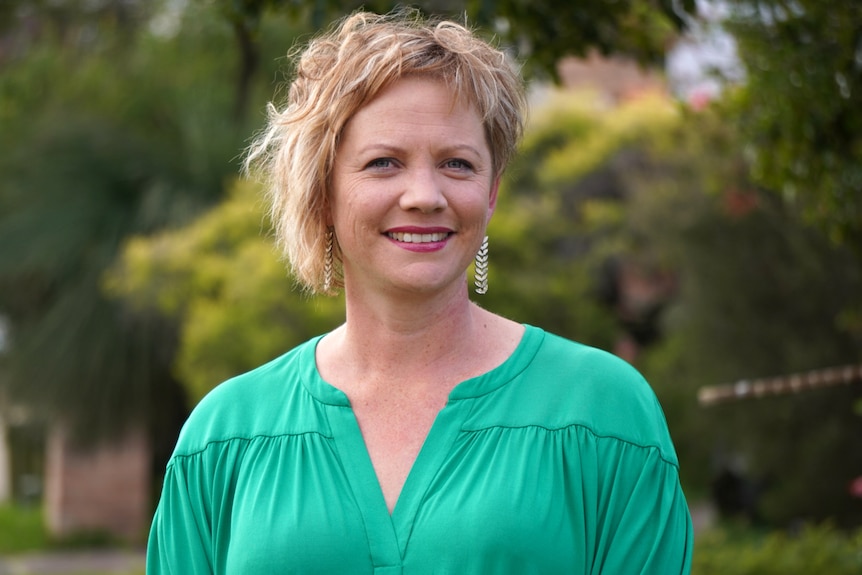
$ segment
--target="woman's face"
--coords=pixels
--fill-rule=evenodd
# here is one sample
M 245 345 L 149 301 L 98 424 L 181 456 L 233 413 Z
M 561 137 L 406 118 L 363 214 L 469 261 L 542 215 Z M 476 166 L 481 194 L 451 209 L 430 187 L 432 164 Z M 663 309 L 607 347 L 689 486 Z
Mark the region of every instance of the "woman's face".
M 479 248 L 495 204 L 499 179 L 494 176 L 491 156 L 480 117 L 472 106 L 456 99 L 443 82 L 427 77 L 409 77 L 398 81 L 384 90 L 354 115 L 345 127 L 336 153 L 331 190 L 331 219 L 343 256 L 345 285 L 347 290 L 432 292 L 450 289 L 464 289 L 464 273 Z

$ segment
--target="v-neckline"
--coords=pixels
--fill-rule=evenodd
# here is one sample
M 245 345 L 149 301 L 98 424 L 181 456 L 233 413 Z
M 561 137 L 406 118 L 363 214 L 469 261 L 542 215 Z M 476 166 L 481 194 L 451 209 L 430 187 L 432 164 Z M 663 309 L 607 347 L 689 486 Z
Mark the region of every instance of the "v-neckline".
M 330 413 L 329 420 L 338 453 L 365 524 L 375 567 L 400 564 L 417 514 L 425 493 L 450 450 L 460 428 L 459 422 L 466 416 L 468 409 L 461 409 L 449 403 L 438 413 L 402 487 L 391 515 L 388 509 L 381 487 L 356 419 L 348 404 Z
M 526 324 L 521 340 L 511 355 L 500 365 L 490 371 L 459 383 L 450 393 L 446 404 L 437 414 L 404 482 L 391 514 L 387 506 L 382 489 L 352 407 L 346 394 L 323 379 L 317 369 L 314 357 L 317 344 L 323 335 L 311 341 L 306 351 L 311 354 L 310 363 L 314 371 L 304 381 L 307 391 L 319 401 L 334 408 L 327 411 L 334 445 L 364 522 L 374 564 L 377 569 L 400 565 L 416 518 L 428 489 L 448 456 L 461 428 L 461 424 L 469 414 L 471 402 L 462 401 L 490 393 L 508 382 L 529 365 L 543 338 L 544 331 Z

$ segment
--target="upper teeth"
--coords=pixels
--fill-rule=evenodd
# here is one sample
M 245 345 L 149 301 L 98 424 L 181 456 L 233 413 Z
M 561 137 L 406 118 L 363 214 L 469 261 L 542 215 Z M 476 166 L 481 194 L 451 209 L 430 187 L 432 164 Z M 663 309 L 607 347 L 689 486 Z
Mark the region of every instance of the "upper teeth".
M 448 234 L 446 233 L 430 233 L 426 234 L 412 233 L 389 233 L 388 236 L 396 241 L 408 243 L 419 243 L 436 242 L 444 240 Z

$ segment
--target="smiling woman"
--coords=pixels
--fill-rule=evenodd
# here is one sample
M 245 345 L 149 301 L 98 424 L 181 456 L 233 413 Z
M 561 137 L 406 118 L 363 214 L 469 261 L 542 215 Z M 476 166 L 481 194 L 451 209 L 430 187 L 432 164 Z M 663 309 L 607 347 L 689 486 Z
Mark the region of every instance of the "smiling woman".
M 495 204 L 499 179 L 494 173 L 491 152 L 486 141 L 481 118 L 470 102 L 458 99 L 443 81 L 424 76 L 412 76 L 397 80 L 359 110 L 345 126 L 337 149 L 330 190 L 330 224 L 335 230 L 342 256 L 345 286 L 349 292 L 372 290 L 379 281 L 387 287 L 417 291 L 448 290 L 453 298 L 462 298 L 465 271 L 478 250 Z
M 397 79 L 416 76 L 436 79 L 446 84 L 457 99 L 471 104 L 479 116 L 492 163 L 491 170 L 495 176 L 500 175 L 514 153 L 522 133 L 525 102 L 522 81 L 503 52 L 496 50 L 453 22 L 425 22 L 415 12 L 403 11 L 389 18 L 361 12 L 353 15 L 293 54 L 295 69 L 286 106 L 269 108 L 270 123 L 263 135 L 250 149 L 246 166 L 263 176 L 269 190 L 277 241 L 294 273 L 310 291 L 321 291 L 324 284 L 324 265 L 320 255 L 324 249 L 329 196 L 328 187 L 342 130 L 355 114 Z M 333 253 L 337 261 L 340 254 L 337 243 Z M 340 285 L 337 277 L 332 286 Z
M 344 288 L 347 315 L 342 326 L 218 387 L 199 404 L 185 426 L 170 462 L 148 545 L 149 573 L 204 573 L 553 574 L 688 573 L 691 561 L 692 525 L 679 483 L 677 459 L 659 406 L 648 384 L 631 366 L 608 354 L 491 313 L 470 302 L 465 273 L 472 259 L 487 263 L 486 229 L 497 202 L 499 181 L 521 135 L 525 103 L 522 82 L 502 53 L 456 23 L 425 21 L 412 10 L 384 16 L 358 12 L 302 50 L 286 104 L 271 109 L 269 128 L 250 150 L 249 161 L 266 177 L 280 244 L 297 276 L 313 292 Z

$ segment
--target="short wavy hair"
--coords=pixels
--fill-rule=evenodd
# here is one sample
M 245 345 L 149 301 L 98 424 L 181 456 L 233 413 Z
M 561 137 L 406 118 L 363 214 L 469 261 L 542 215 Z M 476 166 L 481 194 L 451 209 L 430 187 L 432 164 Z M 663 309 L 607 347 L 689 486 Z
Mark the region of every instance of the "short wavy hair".
M 298 282 L 314 294 L 323 292 L 330 177 L 339 140 L 347 120 L 385 88 L 404 76 L 428 76 L 445 81 L 456 96 L 472 104 L 481 117 L 492 158 L 495 177 L 501 175 L 513 155 L 522 135 L 527 107 L 523 80 L 505 53 L 456 22 L 426 18 L 414 9 L 404 9 L 384 15 L 358 12 L 339 20 L 331 29 L 290 53 L 295 68 L 285 104 L 281 107 L 269 103 L 267 126 L 249 147 L 245 161 L 246 171 L 260 174 L 266 185 L 276 242 Z M 339 268 L 333 281 L 334 287 L 343 287 Z M 335 256 L 340 264 L 340 252 L 335 246 Z

